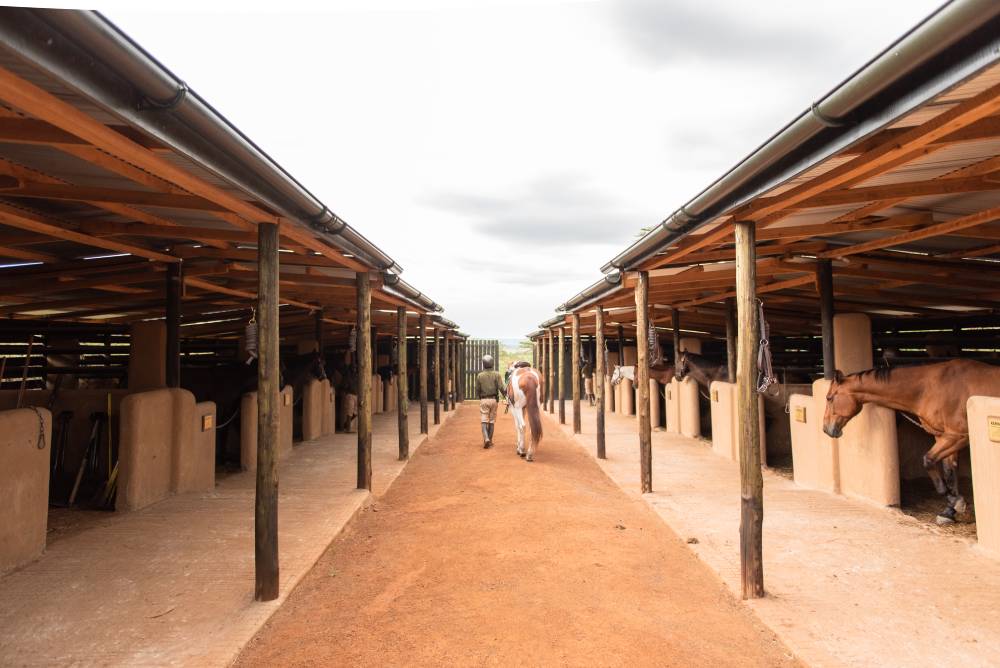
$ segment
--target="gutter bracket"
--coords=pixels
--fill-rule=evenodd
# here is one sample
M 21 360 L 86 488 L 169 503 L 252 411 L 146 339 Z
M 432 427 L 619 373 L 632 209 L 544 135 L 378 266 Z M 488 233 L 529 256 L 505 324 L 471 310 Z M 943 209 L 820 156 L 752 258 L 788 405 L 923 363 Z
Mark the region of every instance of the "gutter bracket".
M 137 111 L 158 110 L 170 110 L 175 108 L 183 102 L 190 90 L 186 83 L 179 81 L 179 87 L 174 97 L 168 100 L 157 100 L 145 95 L 141 95 L 136 107 Z

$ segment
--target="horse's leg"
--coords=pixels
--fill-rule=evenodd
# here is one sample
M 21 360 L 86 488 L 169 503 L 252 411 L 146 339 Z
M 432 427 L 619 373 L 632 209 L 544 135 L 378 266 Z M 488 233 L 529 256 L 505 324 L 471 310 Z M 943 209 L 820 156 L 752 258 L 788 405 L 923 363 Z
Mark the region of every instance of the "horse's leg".
M 942 463 L 945 482 L 948 488 L 948 496 L 949 506 L 954 509 L 956 513 L 964 513 L 967 508 L 966 502 L 959 489 L 958 462 L 958 457 L 957 453 L 953 453 L 942 459 Z
M 940 526 L 954 523 L 956 511 L 955 504 L 958 500 L 959 496 L 957 492 L 957 465 L 950 474 L 954 478 L 955 491 L 949 495 L 951 485 L 946 485 L 945 480 L 949 473 L 948 468 L 942 464 L 945 459 L 954 456 L 957 464 L 957 453 L 965 439 L 964 435 L 942 434 L 936 437 L 934 445 L 923 457 L 923 465 L 934 483 L 937 493 L 948 496 L 948 506 L 937 516 L 936 521 Z
M 524 419 L 521 407 L 515 402 L 510 404 L 513 412 L 517 439 L 517 446 L 516 451 L 518 455 L 523 456 L 525 455 L 524 444 Z

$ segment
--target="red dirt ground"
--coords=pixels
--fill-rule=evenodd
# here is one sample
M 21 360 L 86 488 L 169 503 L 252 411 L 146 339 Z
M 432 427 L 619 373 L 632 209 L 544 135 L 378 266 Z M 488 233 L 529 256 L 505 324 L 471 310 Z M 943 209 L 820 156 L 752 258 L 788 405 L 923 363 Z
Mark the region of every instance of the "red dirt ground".
M 546 436 L 532 464 L 514 454 L 512 419 L 501 415 L 494 449 L 482 450 L 477 408 L 466 404 L 416 456 L 386 494 L 361 514 L 330 547 L 277 613 L 245 649 L 237 666 L 387 665 L 537 665 L 798 666 L 785 647 L 742 606 L 643 502 L 628 497 L 606 478 L 594 462 L 545 417 Z

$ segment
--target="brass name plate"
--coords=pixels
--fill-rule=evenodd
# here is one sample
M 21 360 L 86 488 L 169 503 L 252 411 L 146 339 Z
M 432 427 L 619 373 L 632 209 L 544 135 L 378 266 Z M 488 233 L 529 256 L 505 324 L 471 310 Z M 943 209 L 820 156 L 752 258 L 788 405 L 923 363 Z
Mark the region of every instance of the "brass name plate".
M 807 423 L 806 414 L 806 406 L 796 406 L 794 409 L 794 418 L 796 422 L 803 423 Z
M 713 390 L 712 393 L 712 400 L 713 402 L 717 402 L 719 401 L 719 397 L 718 390 Z
M 988 424 L 988 430 L 989 440 L 992 442 L 1000 442 L 1000 416 L 988 416 L 987 420 Z
M 214 416 L 210 414 L 204 415 L 202 417 L 201 431 L 203 432 L 208 431 L 212 429 L 214 425 Z
M 283 405 L 288 407 L 291 403 L 291 394 L 289 393 L 284 393 L 282 394 L 283 398 Z

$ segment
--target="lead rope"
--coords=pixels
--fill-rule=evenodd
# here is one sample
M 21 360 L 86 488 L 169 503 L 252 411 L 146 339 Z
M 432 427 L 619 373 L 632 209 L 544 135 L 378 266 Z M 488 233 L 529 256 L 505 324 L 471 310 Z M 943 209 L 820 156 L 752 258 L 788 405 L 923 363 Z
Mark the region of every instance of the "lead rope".
M 39 428 L 37 444 L 37 448 L 40 450 L 45 450 L 45 437 L 44 430 L 45 426 L 44 417 L 37 407 L 32 406 L 27 407 L 34 412 L 38 418 L 39 422 Z
M 757 382 L 757 389 L 758 393 L 763 393 L 771 385 L 778 381 L 773 374 L 772 359 L 769 342 L 769 328 L 764 315 L 763 301 L 757 298 L 760 333 L 760 337 L 757 362 L 759 371 Z
M 249 366 L 254 360 L 258 358 L 258 336 L 257 325 L 255 315 L 255 309 L 251 308 L 251 317 L 245 328 L 245 350 L 248 355 L 246 362 Z

